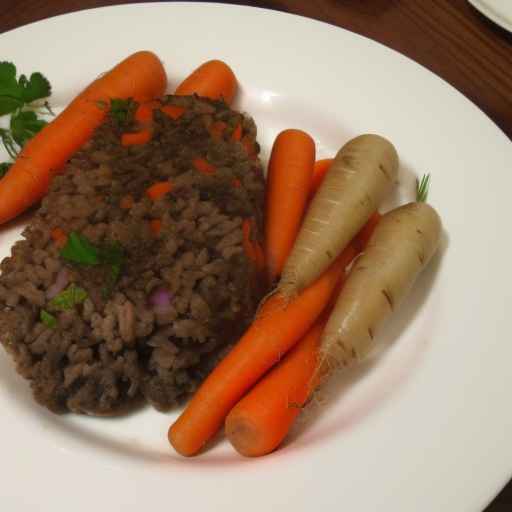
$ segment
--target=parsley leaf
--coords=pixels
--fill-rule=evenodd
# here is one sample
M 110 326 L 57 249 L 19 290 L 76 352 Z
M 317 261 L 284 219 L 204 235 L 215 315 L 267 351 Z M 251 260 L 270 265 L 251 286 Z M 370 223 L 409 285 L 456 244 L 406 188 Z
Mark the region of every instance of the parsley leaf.
M 22 93 L 16 78 L 16 68 L 14 64 L 9 62 L 0 62 L 0 115 L 8 114 L 23 106 Z
M 61 249 L 60 254 L 63 258 L 76 263 L 91 265 L 96 265 L 100 263 L 99 253 L 97 248 L 84 236 L 73 231 L 69 235 L 66 245 Z
M 12 137 L 17 144 L 21 147 L 46 125 L 46 121 L 38 118 L 35 112 L 31 111 L 19 111 L 11 116 L 10 126 Z
M 110 99 L 110 109 L 109 113 L 110 117 L 114 120 L 115 124 L 119 127 L 125 126 L 132 118 L 134 111 L 135 105 L 134 101 L 130 98 L 126 99 Z
M 43 324 L 52 329 L 56 328 L 57 326 L 57 321 L 56 317 L 45 310 L 41 308 L 40 315 L 40 319 Z
M 64 311 L 73 308 L 76 304 L 80 304 L 86 300 L 88 296 L 87 292 L 82 288 L 79 287 L 72 283 L 65 290 L 61 292 L 52 299 L 49 303 L 50 306 L 55 309 Z
M 0 163 L 0 178 L 4 176 L 8 171 L 12 164 L 13 163 L 7 162 L 2 162 L 4 163 Z
M 45 98 L 51 95 L 51 86 L 48 80 L 39 72 L 36 72 L 31 74 L 28 80 L 25 75 L 21 75 L 19 79 L 19 84 L 21 91 L 22 98 L 25 103 L 30 103 L 36 100 Z

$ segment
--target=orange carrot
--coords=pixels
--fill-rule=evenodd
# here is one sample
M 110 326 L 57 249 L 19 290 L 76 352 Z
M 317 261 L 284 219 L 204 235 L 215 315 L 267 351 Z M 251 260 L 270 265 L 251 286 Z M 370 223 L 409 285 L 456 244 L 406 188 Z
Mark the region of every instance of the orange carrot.
M 150 229 L 154 236 L 159 236 L 160 232 L 161 232 L 162 222 L 160 219 L 151 219 L 150 222 Z
M 195 94 L 215 100 L 223 100 L 229 105 L 232 101 L 236 93 L 237 87 L 237 80 L 231 68 L 225 63 L 219 60 L 212 60 L 203 64 L 195 70 L 177 87 L 175 95 L 191 95 Z
M 152 134 L 151 130 L 145 129 L 138 132 L 131 132 L 123 133 L 121 137 L 121 144 L 124 146 L 140 145 L 148 143 L 151 140 Z
M 166 115 L 175 120 L 179 119 L 184 113 L 186 109 L 183 107 L 181 107 L 173 105 L 163 105 L 160 110 L 166 114 Z
M 140 103 L 135 112 L 134 117 L 138 122 L 144 125 L 151 123 L 153 119 L 153 111 L 160 107 L 160 102 L 155 100 L 153 101 Z
M 61 248 L 65 246 L 67 242 L 67 235 L 61 228 L 57 227 L 53 229 L 52 229 L 50 233 L 51 236 L 57 246 Z
M 211 175 L 215 173 L 216 169 L 216 168 L 205 159 L 200 157 L 194 159 L 192 163 L 195 168 L 200 172 L 206 175 Z
M 196 454 L 220 427 L 229 411 L 249 388 L 295 344 L 310 328 L 325 307 L 346 265 L 347 249 L 318 280 L 290 302 L 286 302 L 283 296 L 276 294 L 270 297 L 263 305 L 257 318 L 235 346 L 206 379 L 190 401 L 184 411 L 170 428 L 168 435 L 171 444 L 181 455 L 190 456 Z M 349 256 L 354 257 L 355 251 Z
M 334 159 L 330 158 L 331 159 L 325 159 L 316 161 L 314 166 L 313 179 L 312 178 L 310 197 L 312 198 L 315 194 L 319 187 L 326 173 L 330 167 Z
M 327 320 L 326 315 L 322 315 L 301 341 L 292 349 L 280 363 L 276 366 L 243 398 L 235 406 L 228 415 L 225 422 L 226 436 L 237 451 L 244 456 L 260 456 L 272 452 L 284 439 L 298 414 L 309 397 L 312 384 L 311 380 L 316 370 L 320 337 Z
M 90 138 L 94 131 L 103 121 L 111 98 L 133 98 L 138 101 L 145 101 L 163 94 L 167 83 L 166 74 L 160 61 L 152 52 L 142 51 L 130 56 L 91 84 L 71 102 L 69 106 L 26 144 L 15 162 L 4 177 L 0 181 L 0 224 L 15 217 L 44 196 L 53 177 L 64 165 L 74 152 L 78 149 Z
M 273 283 L 280 275 L 291 248 L 299 230 L 309 195 L 315 157 L 315 144 L 312 138 L 302 130 L 290 129 L 280 133 L 274 142 L 268 167 L 266 196 L 265 243 L 265 255 L 267 272 L 269 284 Z
M 151 199 L 155 201 L 163 197 L 168 193 L 172 191 L 172 184 L 168 181 L 161 181 L 163 182 L 158 182 L 150 186 L 146 191 L 146 195 Z
M 123 196 L 120 201 L 120 208 L 123 209 L 129 209 L 133 206 L 134 202 L 134 200 L 132 196 L 130 195 L 125 195 L 127 196 Z
M 232 181 L 232 186 L 235 188 L 240 188 L 241 186 L 241 182 L 238 178 L 234 178 Z
M 209 131 L 212 137 L 217 138 L 222 138 L 223 135 L 227 127 L 226 123 L 222 121 L 215 121 L 209 126 Z
M 240 141 L 242 137 L 242 126 L 240 123 L 236 125 L 236 126 L 232 133 L 231 138 L 232 141 Z

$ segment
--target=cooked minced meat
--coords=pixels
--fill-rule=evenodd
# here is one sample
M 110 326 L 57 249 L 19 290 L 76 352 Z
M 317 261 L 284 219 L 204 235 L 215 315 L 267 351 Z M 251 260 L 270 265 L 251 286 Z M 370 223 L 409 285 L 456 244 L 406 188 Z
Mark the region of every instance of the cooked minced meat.
M 16 362 L 18 372 L 29 380 L 36 400 L 53 411 L 108 415 L 117 414 L 144 400 L 164 411 L 193 391 L 249 323 L 261 295 L 256 268 L 244 252 L 244 233 L 250 225 L 250 244 L 260 239 L 264 183 L 259 158 L 254 121 L 221 103 L 195 97 L 166 97 L 163 102 L 186 109 L 177 120 L 158 110 L 154 114 L 151 140 L 144 145 L 122 146 L 121 134 L 141 129 L 131 117 L 122 125 L 113 115 L 96 132 L 92 140 L 71 159 L 63 173 L 53 180 L 48 195 L 0 268 L 0 340 Z M 72 236 L 99 254 L 114 247 L 117 260 L 101 259 L 92 263 L 73 261 L 61 251 L 69 247 Z M 170 191 L 155 201 L 149 197 L 146 189 L 158 182 L 170 182 Z M 211 167 L 198 166 L 197 159 L 207 162 Z M 54 298 L 67 298 L 64 305 Z

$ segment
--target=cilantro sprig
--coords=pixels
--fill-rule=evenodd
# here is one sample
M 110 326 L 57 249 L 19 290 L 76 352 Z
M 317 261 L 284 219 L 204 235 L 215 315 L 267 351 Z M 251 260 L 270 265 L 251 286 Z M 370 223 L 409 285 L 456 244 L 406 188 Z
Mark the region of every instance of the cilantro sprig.
M 84 302 L 88 296 L 87 292 L 82 288 L 77 286 L 72 282 L 68 287 L 53 298 L 49 303 L 50 307 L 54 309 L 63 311 L 71 309 L 77 304 Z
M 17 79 L 17 70 L 14 64 L 3 60 L 0 64 L 0 116 L 10 115 L 9 128 L 0 128 L 0 139 L 11 159 L 15 159 L 22 147 L 47 124 L 47 121 L 40 117 L 41 111 L 40 105 L 33 103 L 51 96 L 51 85 L 44 75 L 39 72 L 32 73 L 29 78 L 22 73 Z M 0 178 L 8 170 L 10 163 L 7 162 L 0 164 Z M 46 101 L 42 106 L 52 115 L 51 109 Z
M 106 282 L 104 295 L 108 295 L 119 278 L 125 258 L 125 255 L 122 247 L 117 241 L 99 246 L 95 246 L 82 234 L 72 231 L 69 235 L 65 246 L 61 249 L 60 253 L 61 257 L 75 264 L 88 265 L 104 265 L 108 267 L 109 271 Z

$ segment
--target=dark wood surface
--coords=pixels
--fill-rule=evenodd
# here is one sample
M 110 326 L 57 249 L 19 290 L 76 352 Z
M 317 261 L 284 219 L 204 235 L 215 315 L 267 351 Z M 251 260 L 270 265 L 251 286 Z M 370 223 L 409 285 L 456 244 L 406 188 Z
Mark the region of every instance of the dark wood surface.
M 463 0 L 277 0 L 255 1 L 246 0 L 221 2 L 260 6 L 315 18 L 367 36 L 403 53 L 436 73 L 468 97 L 496 123 L 508 136 L 512 139 L 512 35 L 490 22 Z M 110 0 L 0 0 L 0 34 L 25 24 L 59 14 L 88 8 L 132 2 Z M 485 511 L 488 512 L 512 512 L 512 481 Z

